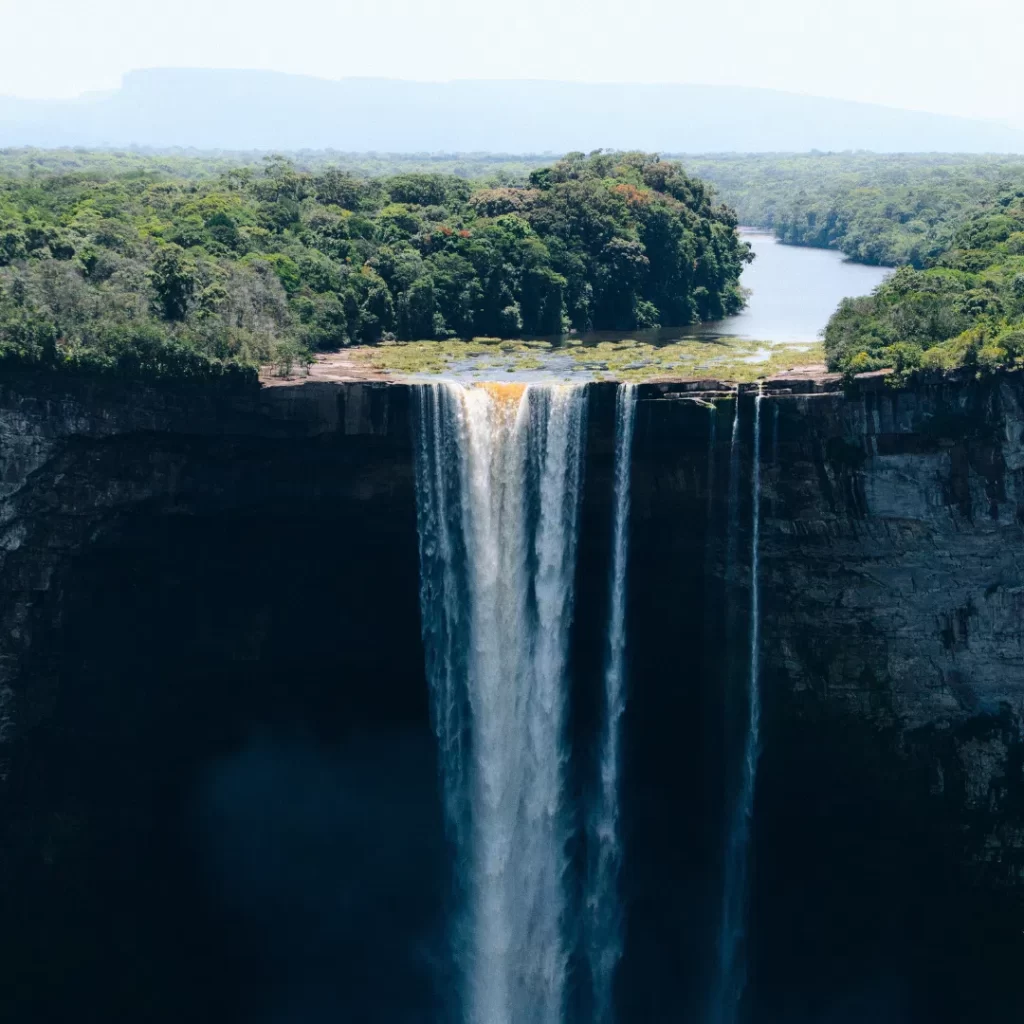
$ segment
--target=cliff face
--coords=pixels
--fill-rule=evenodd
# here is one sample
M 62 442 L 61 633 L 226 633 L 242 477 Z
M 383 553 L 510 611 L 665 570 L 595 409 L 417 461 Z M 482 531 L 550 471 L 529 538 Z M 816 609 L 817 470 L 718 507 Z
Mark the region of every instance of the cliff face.
M 137 516 L 158 522 L 206 515 L 271 517 L 292 505 L 299 518 L 331 509 L 340 517 L 355 510 L 384 530 L 399 533 L 406 549 L 410 525 L 415 530 L 407 392 L 365 385 L 274 388 L 243 396 L 179 393 L 28 375 L 0 384 L 0 592 L 4 593 L 0 638 L 0 751 L 35 721 L 32 692 L 17 690 L 25 658 L 34 655 L 32 620 L 49 601 L 40 628 L 61 624 L 61 586 L 75 559 L 117 532 L 118 524 Z M 324 538 L 273 533 L 270 527 L 264 540 L 244 561 L 260 561 L 270 550 L 312 544 L 344 548 L 355 561 L 366 553 L 367 535 L 342 530 Z M 394 511 L 381 526 L 375 507 Z M 412 562 L 402 568 L 415 580 L 415 546 Z M 30 688 L 47 685 L 34 676 Z
M 760 673 L 764 713 L 754 832 L 752 991 L 766 1019 L 984 1019 L 986 1012 L 1021 1012 L 1024 996 L 1014 976 L 1024 952 L 1020 926 L 1024 916 L 1024 647 L 1022 643 L 1022 440 L 1024 383 L 1014 374 L 998 380 L 935 384 L 900 392 L 867 382 L 859 393 L 767 393 L 760 408 L 761 616 Z M 717 413 L 650 401 L 635 480 L 638 515 L 648 519 L 649 538 L 638 540 L 650 564 L 675 523 L 704 521 L 713 554 L 699 593 L 681 602 L 703 620 L 702 684 L 718 679 L 725 707 L 710 709 L 710 723 L 737 717 L 737 676 L 745 684 L 750 592 L 751 460 L 756 409 L 752 390 L 740 398 L 735 502 L 728 500 L 733 403 L 720 403 Z M 699 572 L 697 544 L 671 555 L 675 570 Z M 723 739 L 726 765 L 739 761 L 739 739 Z M 705 446 L 716 417 L 715 444 Z
M 1024 384 L 1014 376 L 991 382 L 933 386 L 914 392 L 880 391 L 847 401 L 802 399 L 781 405 L 776 453 L 766 469 L 765 518 L 766 665 L 777 687 L 785 687 L 794 706 L 819 707 L 890 734 L 893 746 L 927 781 L 931 796 L 963 817 L 964 840 L 987 884 L 1019 887 L 1024 880 L 1022 833 L 1021 719 L 1024 714 L 1024 474 Z
M 0 664 L 4 710 L 0 859 L 0 1012 L 6 1020 L 133 1019 L 142 1011 L 152 1020 L 345 1017 L 402 1016 L 405 1004 L 430 1005 L 434 985 L 427 961 L 438 916 L 440 823 L 419 636 L 416 529 L 406 392 L 353 388 L 271 389 L 254 396 L 226 397 L 112 390 L 87 382 L 53 391 L 46 379 L 5 381 L 0 398 Z M 403 978 L 403 992 L 382 984 L 387 968 Z
M 367 1019 L 414 1020 L 444 989 L 437 979 L 445 901 L 443 840 L 419 633 L 410 389 L 397 384 L 299 385 L 234 396 L 177 393 L 25 376 L 0 383 L 0 730 L 4 971 L 30 981 L 9 987 L 11 1020 L 36 1019 L 90 993 L 108 1019 L 167 989 L 166 1019 L 196 1014 L 212 990 L 211 1013 L 233 1018 L 257 1006 L 315 1017 L 365 1005 Z M 770 385 L 760 405 L 762 754 L 755 811 L 748 1006 L 750 1020 L 951 1020 L 1024 1009 L 1018 976 L 1024 915 L 1024 382 L 1010 377 L 846 394 L 811 383 Z M 625 733 L 626 945 L 618 998 L 638 1020 L 702 1009 L 714 958 L 723 827 L 737 781 L 748 681 L 754 391 L 735 397 L 707 382 L 640 388 L 633 470 L 629 611 L 630 701 Z M 614 388 L 592 387 L 573 658 L 574 743 L 592 743 L 607 593 Z M 356 829 L 324 832 L 324 819 L 358 822 Z
M 929 981 L 932 1015 L 976 1019 L 995 1008 L 1019 1014 L 1023 996 L 1012 975 L 1020 968 L 1024 914 L 1024 648 L 1022 644 L 1023 386 L 1016 374 L 996 381 L 935 385 L 906 392 L 882 390 L 845 401 L 805 399 L 780 404 L 777 454 L 765 473 L 765 685 L 772 697 L 766 731 L 762 830 L 769 815 L 799 843 L 802 834 L 822 856 L 806 871 L 811 893 L 818 878 L 866 878 L 886 895 L 886 913 L 844 914 L 851 931 L 915 935 L 915 954 L 890 941 L 890 977 L 905 971 Z M 779 937 L 822 924 L 823 911 L 808 894 Z M 783 913 L 771 882 L 786 877 L 777 855 L 762 888 L 764 913 Z M 792 772 L 811 744 L 818 753 L 806 765 L 816 774 Z M 792 822 L 794 806 L 808 808 L 802 822 Z M 862 786 L 850 774 L 859 758 Z M 993 996 L 994 978 L 1005 987 Z

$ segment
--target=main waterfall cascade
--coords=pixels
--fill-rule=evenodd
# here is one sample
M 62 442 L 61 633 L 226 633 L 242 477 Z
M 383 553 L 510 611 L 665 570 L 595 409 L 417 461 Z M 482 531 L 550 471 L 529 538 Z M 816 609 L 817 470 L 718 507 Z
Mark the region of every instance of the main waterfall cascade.
M 455 845 L 465 907 L 455 941 L 465 1020 L 478 1024 L 556 1023 L 563 1020 L 571 944 L 567 934 L 569 818 L 565 790 L 568 638 L 573 606 L 586 393 L 583 386 L 477 386 L 440 383 L 419 387 L 417 458 L 423 632 L 450 831 Z

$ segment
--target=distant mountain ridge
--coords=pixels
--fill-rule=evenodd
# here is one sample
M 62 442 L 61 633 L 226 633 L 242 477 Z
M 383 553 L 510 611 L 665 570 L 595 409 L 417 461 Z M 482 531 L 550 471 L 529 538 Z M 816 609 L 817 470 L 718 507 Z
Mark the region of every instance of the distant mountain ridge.
M 265 71 L 153 69 L 128 73 L 119 89 L 65 101 L 0 98 L 0 146 L 179 146 L 212 149 L 324 149 L 391 152 L 560 152 L 608 147 L 694 153 L 868 150 L 890 152 L 1024 153 L 1024 131 L 997 123 L 761 89 L 694 85 L 590 84 L 555 81 L 466 80 L 436 83 L 380 78 L 323 79 Z

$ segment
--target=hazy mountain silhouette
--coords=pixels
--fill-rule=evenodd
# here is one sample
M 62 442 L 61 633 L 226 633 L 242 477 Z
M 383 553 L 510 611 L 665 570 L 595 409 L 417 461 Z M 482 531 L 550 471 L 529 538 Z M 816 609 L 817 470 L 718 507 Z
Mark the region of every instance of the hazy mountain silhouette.
M 1002 124 L 759 89 L 690 85 L 588 84 L 548 81 L 467 80 L 439 83 L 360 78 L 335 81 L 263 71 L 155 69 L 129 73 L 118 90 L 67 101 L 38 101 L 0 98 L 0 146 L 190 146 L 209 149 L 279 149 L 330 148 L 349 151 L 445 151 L 560 152 L 608 147 L 682 152 L 847 150 L 863 149 L 887 152 L 1024 152 L 1024 132 Z

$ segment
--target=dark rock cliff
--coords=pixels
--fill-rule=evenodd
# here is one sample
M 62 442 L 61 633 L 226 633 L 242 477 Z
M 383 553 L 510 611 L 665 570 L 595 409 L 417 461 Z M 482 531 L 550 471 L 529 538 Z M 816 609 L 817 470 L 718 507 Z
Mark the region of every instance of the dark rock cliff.
M 1019 967 L 1024 951 L 1024 621 L 1022 614 L 1024 380 L 1011 375 L 995 380 L 938 383 L 900 392 L 869 380 L 857 393 L 769 386 L 761 403 L 761 683 L 764 711 L 754 829 L 749 1006 L 753 1020 L 973 1020 L 1024 1009 Z M 645 789 L 680 769 L 704 786 L 677 794 L 673 806 L 691 806 L 669 858 L 676 867 L 693 863 L 695 842 L 686 827 L 700 820 L 704 835 L 720 837 L 719 812 L 738 783 L 749 640 L 751 483 L 755 388 L 740 396 L 737 467 L 729 467 L 735 402 L 718 400 L 715 412 L 666 395 L 640 403 L 634 475 L 634 552 L 630 632 L 632 657 L 635 759 L 656 761 L 641 781 Z M 674 910 L 679 920 L 692 920 L 722 847 L 711 840 Z M 700 957 L 717 911 L 718 885 L 711 883 L 705 924 L 696 928 L 689 956 Z M 656 838 L 665 805 L 651 810 L 649 849 L 664 858 Z M 664 863 L 652 865 L 649 878 L 673 869 Z M 652 904 L 664 897 L 655 883 L 648 894 Z M 664 966 L 685 972 L 686 956 Z M 739 479 L 731 508 L 729 474 Z
M 0 979 L 6 1020 L 122 1019 L 147 1006 L 151 1020 L 308 1019 L 424 1020 L 443 995 L 444 852 L 419 634 L 410 387 L 384 384 L 307 384 L 233 396 L 123 387 L 26 375 L 0 382 Z M 1018 967 L 1024 954 L 1024 381 L 1011 376 L 893 390 L 869 383 L 852 395 L 810 382 L 770 385 L 760 405 L 763 748 L 755 814 L 747 1015 L 751 1021 L 961 1021 L 1024 1010 Z M 736 397 L 728 387 L 706 383 L 641 388 L 634 459 L 629 608 L 630 697 L 624 751 L 626 945 L 618 996 L 630 1019 L 657 1021 L 701 1012 L 713 973 L 723 834 L 742 745 L 748 660 L 754 391 Z M 614 389 L 592 386 L 573 657 L 573 742 L 592 743 L 606 606 Z
M 419 635 L 416 528 L 406 391 L 351 388 L 269 389 L 254 396 L 186 395 L 26 378 L 4 382 L 0 399 L 0 693 L 3 699 L 0 870 L 0 1015 L 10 1021 L 240 1019 L 371 1018 L 370 1009 L 396 1021 L 404 1004 L 428 1005 L 434 996 L 427 956 L 438 917 L 434 868 L 440 831 Z M 387 989 L 391 972 L 403 977 L 404 994 Z M 395 935 L 406 936 L 407 955 L 394 953 Z

